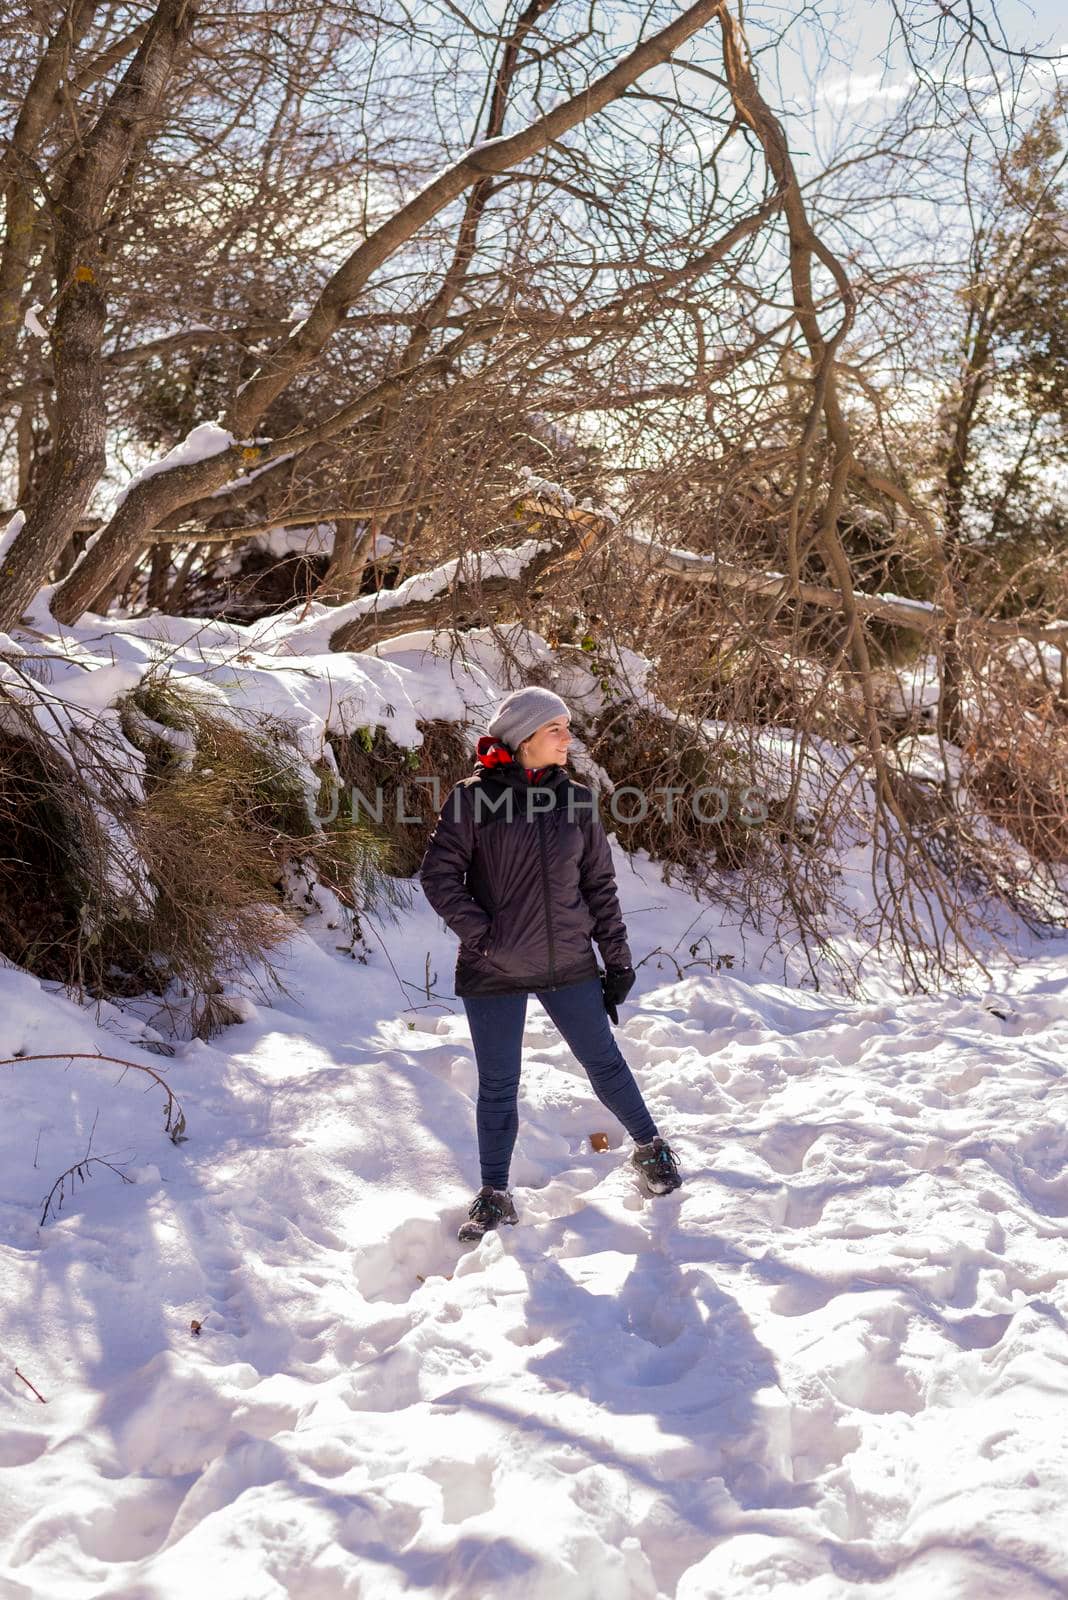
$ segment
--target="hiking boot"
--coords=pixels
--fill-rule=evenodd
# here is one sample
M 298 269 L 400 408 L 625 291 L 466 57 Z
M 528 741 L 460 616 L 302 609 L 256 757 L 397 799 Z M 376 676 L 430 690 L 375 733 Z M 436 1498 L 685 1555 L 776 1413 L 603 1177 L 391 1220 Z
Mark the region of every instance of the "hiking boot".
M 485 1233 L 503 1224 L 514 1225 L 518 1220 L 510 1192 L 498 1191 L 485 1184 L 477 1194 L 469 1210 L 469 1220 L 460 1227 L 457 1237 L 462 1243 L 480 1240 Z
M 682 1182 L 676 1157 L 665 1140 L 658 1136 L 646 1144 L 637 1144 L 630 1161 L 637 1171 L 647 1192 L 654 1195 L 666 1194 L 680 1187 Z

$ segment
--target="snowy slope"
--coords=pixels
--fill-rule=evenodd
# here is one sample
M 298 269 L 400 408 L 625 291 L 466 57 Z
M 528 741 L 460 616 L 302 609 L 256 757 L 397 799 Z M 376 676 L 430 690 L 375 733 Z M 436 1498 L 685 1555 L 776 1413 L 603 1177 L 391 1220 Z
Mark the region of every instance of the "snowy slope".
M 992 1600 L 1068 1593 L 1068 1315 L 1066 1069 L 1068 981 L 1064 944 L 999 977 L 997 997 L 851 1000 L 781 988 L 744 964 L 735 935 L 709 925 L 711 945 L 738 957 L 730 972 L 646 963 L 619 1036 L 663 1129 L 678 1145 L 688 1182 L 679 1195 L 648 1201 L 632 1185 L 616 1129 L 535 1003 L 530 1006 L 515 1191 L 522 1225 L 466 1251 L 453 1238 L 476 1179 L 472 1052 L 451 984 L 452 942 L 420 902 L 361 965 L 336 949 L 338 935 L 317 918 L 293 943 L 278 1001 L 247 1005 L 247 1021 L 167 1059 L 135 1042 L 141 1025 L 108 1007 L 95 1018 L 20 974 L 0 970 L 0 1055 L 95 1050 L 164 1071 L 189 1117 L 188 1143 L 165 1138 L 160 1091 L 114 1069 L 60 1061 L 0 1067 L 0 1595 L 5 1600 L 305 1600 L 389 1600 L 402 1594 L 497 1600 L 787 1600 Z M 637 954 L 694 940 L 694 903 L 619 859 L 624 906 Z M 126 1164 L 130 1185 L 102 1167 L 40 1228 L 41 1202 L 55 1175 L 86 1152 Z M 587 1137 L 604 1128 L 616 1148 L 593 1154 Z M 419 994 L 429 954 L 438 1000 Z

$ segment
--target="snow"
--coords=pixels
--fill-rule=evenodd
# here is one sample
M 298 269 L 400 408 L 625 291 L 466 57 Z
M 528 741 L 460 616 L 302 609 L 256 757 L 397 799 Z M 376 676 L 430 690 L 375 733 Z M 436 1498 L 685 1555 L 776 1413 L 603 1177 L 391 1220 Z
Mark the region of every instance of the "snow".
M 626 1141 L 535 1001 L 528 1013 L 514 1187 L 521 1225 L 464 1248 L 454 1238 L 476 1183 L 475 1068 L 462 1007 L 451 991 L 455 944 L 416 890 L 397 922 L 368 916 L 365 945 L 350 943 L 334 896 L 315 888 L 277 975 L 252 974 L 221 997 L 238 1020 L 208 1043 L 189 1036 L 181 994 L 85 1004 L 0 963 L 0 1593 L 4 1600 L 179 1600 L 206 1581 L 220 1600 L 389 1600 L 415 1592 L 458 1600 L 820 1600 L 1029 1599 L 1068 1592 L 1063 1506 L 1068 1487 L 1068 941 L 1019 939 L 965 994 L 905 995 L 891 969 L 867 957 L 863 998 L 804 989 L 801 952 L 772 953 L 723 906 L 664 884 L 658 864 L 612 847 L 639 980 L 616 1034 L 686 1178 L 676 1196 L 645 1198 L 628 1171 Z M 163 616 L 100 618 L 4 640 L 4 681 L 58 741 L 104 737 L 115 781 L 136 797 L 144 759 L 124 738 L 114 703 L 150 672 L 204 698 L 216 715 L 280 718 L 304 764 L 323 755 L 327 733 L 379 727 L 410 749 L 433 716 L 481 730 L 517 659 L 591 714 L 602 691 L 581 652 L 562 657 L 526 630 L 412 631 L 360 653 L 330 654 L 324 642 L 346 608 L 313 607 L 247 627 Z M 842 900 L 870 912 L 873 868 L 861 784 L 852 794 L 856 840 L 842 839 Z M 802 793 L 839 782 L 849 754 L 813 740 Z M 772 777 L 796 762 L 791 729 L 763 728 L 757 744 Z M 648 660 L 627 651 L 615 662 L 643 703 L 654 705 Z M 184 1143 L 166 1136 L 164 1091 L 137 1066 L 162 1075 L 188 1118 Z M 927 695 L 925 663 L 901 684 L 904 705 Z M 116 831 L 116 877 L 134 868 Z M 454 575 L 418 579 L 433 594 Z
M 301 554 L 309 556 L 331 555 L 337 527 L 334 521 L 313 524 L 305 523 L 299 525 L 277 526 L 252 536 L 248 543 L 253 547 L 265 551 L 278 559 L 291 554 Z M 396 541 L 384 532 L 373 535 L 367 557 L 372 561 L 381 560 L 396 548 Z M 360 540 L 366 530 L 366 524 L 358 521 L 355 526 L 355 537 Z
M 182 466 L 190 465 L 229 450 L 236 442 L 232 433 L 212 421 L 195 425 L 183 439 L 162 457 L 148 464 L 135 473 L 115 499 L 113 510 L 118 508 L 136 485 L 160 473 Z
M 482 152 L 491 149 L 496 146 L 508 143 L 512 135 L 498 135 L 475 143 L 444 166 L 436 170 L 424 183 L 404 192 L 404 205 L 410 205 L 436 186 L 442 179 L 459 171 L 468 160 Z
M 1068 649 L 1068 619 L 1056 619 L 1043 624 L 1048 633 L 1060 633 L 1064 641 L 1064 649 L 1048 640 L 1034 641 L 1023 638 L 1016 640 L 1009 653 L 1012 661 L 1024 671 L 1033 673 L 1044 670 L 1047 677 L 1058 681 L 1065 653 Z M 0 539 L 0 552 L 3 547 L 2 537 Z
M 295 452 L 285 452 L 274 456 L 268 461 L 244 474 L 229 480 L 223 485 L 212 491 L 208 498 L 216 498 L 228 495 L 238 488 L 246 487 L 263 474 L 280 466 L 294 457 Z M 254 445 L 271 443 L 270 439 L 256 439 L 248 442 Z
M 618 1036 L 661 1126 L 679 1147 L 687 1183 L 675 1197 L 648 1200 L 632 1184 L 620 1135 L 536 1003 L 530 1004 L 514 1186 L 521 1225 L 467 1249 L 453 1238 L 476 1179 L 473 1059 L 461 1008 L 451 995 L 452 940 L 418 899 L 399 927 L 373 923 L 366 966 L 341 953 L 327 917 L 313 914 L 291 946 L 275 1004 L 245 998 L 242 1023 L 161 1058 L 151 1028 L 106 1005 L 98 1018 L 13 970 L 0 970 L 0 1055 L 55 1053 L 55 1061 L 0 1067 L 0 1341 L 4 1350 L 0 1586 L 5 1596 L 177 1600 L 206 1577 L 224 1599 L 428 1595 L 549 1600 L 730 1600 L 751 1596 L 1040 1596 L 1068 1588 L 1062 1509 L 1068 1486 L 1068 1307 L 1064 949 L 1027 960 L 986 994 L 858 1001 L 776 985 L 747 964 L 734 933 L 704 912 L 713 947 L 736 958 L 731 972 L 645 962 Z M 623 904 L 638 956 L 663 944 L 682 962 L 695 903 L 618 857 Z M 137 1072 L 62 1059 L 77 1050 L 114 1056 L 160 1070 L 182 1101 L 190 1137 L 176 1146 L 162 1130 L 162 1093 Z M 131 1178 L 98 1167 L 40 1227 L 43 1194 L 88 1149 Z M 604 1129 L 613 1147 L 595 1154 L 588 1136 Z
M 576 505 L 575 497 L 561 485 L 553 481 L 538 476 L 531 468 L 525 466 L 520 469 L 520 476 L 523 482 L 523 492 L 531 496 L 542 497 L 555 503 L 563 510 L 573 509 Z
M 0 533 L 0 561 L 4 558 L 24 526 L 27 517 L 24 510 L 20 509 L 15 511 Z
M 278 560 L 287 555 L 299 553 L 310 557 L 331 554 L 336 530 L 333 522 L 291 526 L 277 526 L 255 535 L 249 542 L 252 547 L 267 552 Z
M 702 553 L 683 547 L 665 544 L 647 528 L 632 525 L 627 532 L 627 540 L 634 545 L 646 548 L 652 555 L 669 558 L 677 564 L 696 570 L 713 570 L 718 563 L 718 559 L 714 553 Z M 781 581 L 786 574 L 772 569 L 762 569 L 759 575 L 761 579 Z
M 414 575 L 391 589 L 361 596 L 341 606 L 330 606 L 313 602 L 307 606 L 305 620 L 295 625 L 284 623 L 284 649 L 287 654 L 303 654 L 328 651 L 330 638 L 343 627 L 362 617 L 379 614 L 405 605 L 434 598 L 445 593 L 456 583 L 470 580 L 472 576 L 515 578 L 542 551 L 551 547 L 551 541 L 527 540 L 514 547 L 473 553 L 446 561 L 437 567 Z M 263 642 L 280 637 L 277 624 L 270 618 L 256 636 Z
M 232 433 L 213 422 L 204 422 L 194 426 L 182 440 L 164 455 L 140 468 L 115 494 L 108 515 L 113 516 L 138 484 L 171 469 L 192 464 L 226 452 L 237 443 Z M 231 480 L 213 493 L 225 494 L 256 476 L 255 471 L 240 478 Z M 107 524 L 107 520 L 86 540 L 81 559 L 96 543 Z M 276 458 L 256 471 L 263 471 L 284 458 Z M 38 605 L 42 602 L 39 594 Z
M 42 304 L 35 302 L 27 308 L 24 317 L 24 327 L 35 337 L 46 340 L 50 338 L 49 330 L 44 327 L 37 314 L 42 310 Z
M 890 602 L 901 607 L 906 607 L 930 613 L 936 609 L 933 602 L 912 597 L 901 596 L 888 591 L 881 591 L 874 598 Z

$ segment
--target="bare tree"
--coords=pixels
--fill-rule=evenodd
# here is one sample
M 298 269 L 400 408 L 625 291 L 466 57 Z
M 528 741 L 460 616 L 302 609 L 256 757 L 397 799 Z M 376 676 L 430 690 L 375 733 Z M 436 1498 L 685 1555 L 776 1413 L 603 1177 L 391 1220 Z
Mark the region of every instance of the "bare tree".
M 161 0 L 125 73 L 66 170 L 52 208 L 56 309 L 53 333 L 55 395 L 54 438 L 49 469 L 30 509 L 26 525 L 4 561 L 4 593 L 10 594 L 14 620 L 68 542 L 104 469 L 106 412 L 102 378 L 101 350 L 106 326 L 106 259 L 102 244 L 106 210 L 117 188 L 129 180 L 145 143 L 154 131 L 176 57 L 188 40 L 196 13 L 192 0 Z M 15 182 L 9 191 L 8 239 L 11 276 L 18 272 L 28 222 L 23 188 Z M 32 88 L 21 131 L 28 138 L 44 118 L 33 114 L 33 101 L 42 99 L 58 79 L 60 51 L 52 41 Z M 81 6 L 74 23 L 84 30 L 89 7 Z M 28 163 L 28 149 L 17 154 Z
M 663 62 L 718 11 L 716 0 L 700 0 L 581 91 L 516 132 L 470 150 L 375 228 L 328 280 L 301 326 L 274 346 L 227 406 L 222 429 L 234 442 L 199 460 L 163 471 L 135 486 L 55 598 L 54 609 L 60 620 L 72 620 L 122 567 L 161 518 L 190 501 L 222 487 L 233 474 L 234 463 L 258 465 L 336 436 L 391 400 L 426 372 L 421 340 L 393 374 L 313 425 L 261 446 L 250 437 L 266 410 L 306 368 L 318 359 L 373 275 L 446 206 L 484 179 L 530 159 L 615 100 L 644 73 Z M 13 621 L 42 577 L 42 529 L 32 512 L 10 555 L 2 615 Z M 496 318 L 488 326 L 476 324 L 457 334 L 446 357 L 498 330 Z M 53 560 L 58 534 L 47 546 Z M 450 295 L 442 286 L 443 306 Z

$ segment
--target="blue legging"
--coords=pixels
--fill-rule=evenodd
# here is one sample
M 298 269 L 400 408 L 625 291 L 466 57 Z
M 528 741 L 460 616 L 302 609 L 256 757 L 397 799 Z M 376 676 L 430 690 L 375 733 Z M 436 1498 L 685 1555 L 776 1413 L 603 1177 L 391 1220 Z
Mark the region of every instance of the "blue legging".
M 476 1119 L 482 1182 L 500 1191 L 507 1187 L 510 1162 L 518 1130 L 518 1094 L 527 993 L 464 997 L 478 1070 Z M 631 1070 L 616 1043 L 604 1008 L 600 979 L 594 977 L 581 983 L 535 994 L 589 1077 L 596 1095 L 637 1142 L 649 1142 L 658 1133 Z

